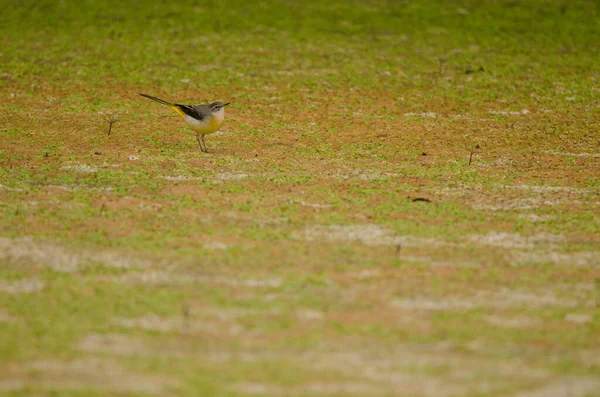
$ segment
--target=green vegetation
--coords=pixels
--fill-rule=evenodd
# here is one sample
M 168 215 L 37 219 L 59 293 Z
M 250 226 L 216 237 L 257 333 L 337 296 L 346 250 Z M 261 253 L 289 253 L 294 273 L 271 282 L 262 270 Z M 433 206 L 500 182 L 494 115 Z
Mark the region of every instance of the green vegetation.
M 386 1 L 146 2 L 134 5 L 113 1 L 5 1 L 0 6 L 0 392 L 10 395 L 110 396 L 237 396 L 241 395 L 332 396 L 494 396 L 567 389 L 574 397 L 594 396 L 600 388 L 600 311 L 600 191 L 599 112 L 598 108 L 600 5 L 590 1 Z M 209 154 L 201 153 L 193 136 L 175 115 L 137 96 L 140 91 L 183 103 L 231 100 L 223 130 L 207 138 Z

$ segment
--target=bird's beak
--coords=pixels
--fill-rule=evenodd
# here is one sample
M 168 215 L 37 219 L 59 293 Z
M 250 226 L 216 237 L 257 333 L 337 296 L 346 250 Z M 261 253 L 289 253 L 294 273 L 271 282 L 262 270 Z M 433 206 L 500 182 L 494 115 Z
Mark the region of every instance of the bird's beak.
M 222 106 L 224 107 L 229 105 L 231 103 L 226 103 Z

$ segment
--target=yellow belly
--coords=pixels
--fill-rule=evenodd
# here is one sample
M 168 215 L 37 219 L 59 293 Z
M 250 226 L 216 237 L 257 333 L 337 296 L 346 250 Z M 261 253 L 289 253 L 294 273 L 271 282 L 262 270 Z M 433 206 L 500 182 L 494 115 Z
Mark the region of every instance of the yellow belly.
M 194 125 L 190 125 L 191 128 L 196 132 L 200 134 L 210 134 L 215 132 L 220 128 L 223 123 L 223 120 L 219 120 L 219 118 L 212 116 L 210 120 L 204 123 L 200 126 Z
M 220 113 L 215 114 L 207 120 L 199 121 L 190 117 L 178 108 L 176 106 L 172 106 L 172 109 L 178 113 L 190 128 L 196 132 L 196 133 L 204 135 L 214 133 L 220 128 L 223 123 L 224 119 L 224 113 Z

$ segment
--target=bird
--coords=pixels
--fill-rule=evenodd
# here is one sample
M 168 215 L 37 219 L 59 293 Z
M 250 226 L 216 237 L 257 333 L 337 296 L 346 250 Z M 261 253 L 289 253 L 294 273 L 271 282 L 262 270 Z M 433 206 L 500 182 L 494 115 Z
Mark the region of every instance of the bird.
M 224 121 L 225 117 L 224 108 L 230 104 L 229 102 L 226 103 L 217 101 L 209 104 L 187 105 L 178 104 L 169 102 L 146 94 L 140 93 L 139 95 L 168 106 L 177 113 L 196 134 L 196 139 L 202 152 L 209 153 L 204 138 L 205 135 L 213 133 L 220 129 Z

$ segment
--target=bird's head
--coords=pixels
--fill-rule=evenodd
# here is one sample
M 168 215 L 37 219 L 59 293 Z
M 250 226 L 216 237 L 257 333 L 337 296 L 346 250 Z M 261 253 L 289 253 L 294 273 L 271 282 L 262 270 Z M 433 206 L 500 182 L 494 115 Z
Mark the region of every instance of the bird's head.
M 226 106 L 230 104 L 231 103 L 215 102 L 214 102 L 209 105 L 209 106 L 212 112 L 215 113 L 220 111 Z

